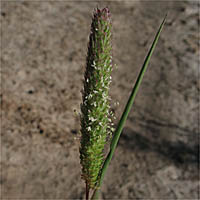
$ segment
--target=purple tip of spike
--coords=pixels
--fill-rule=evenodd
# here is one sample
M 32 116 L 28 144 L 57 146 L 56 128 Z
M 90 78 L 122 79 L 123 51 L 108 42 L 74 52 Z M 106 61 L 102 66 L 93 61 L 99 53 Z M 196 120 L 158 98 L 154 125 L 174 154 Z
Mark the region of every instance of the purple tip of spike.
M 98 6 L 95 10 L 94 8 L 94 17 L 97 18 L 101 18 L 105 20 L 106 20 L 110 19 L 110 12 L 108 8 L 108 7 L 101 9 L 98 8 Z

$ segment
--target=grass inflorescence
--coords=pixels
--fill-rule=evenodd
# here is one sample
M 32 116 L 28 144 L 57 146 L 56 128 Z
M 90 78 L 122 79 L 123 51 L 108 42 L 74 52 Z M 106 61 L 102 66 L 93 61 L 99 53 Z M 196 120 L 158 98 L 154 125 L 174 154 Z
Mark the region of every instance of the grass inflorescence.
M 111 82 L 112 62 L 112 55 L 111 32 L 111 28 L 110 13 L 107 7 L 101 10 L 97 8 L 94 11 L 91 27 L 91 31 L 89 39 L 88 52 L 86 65 L 86 69 L 84 79 L 84 88 L 82 93 L 81 116 L 81 132 L 82 136 L 81 138 L 80 157 L 82 168 L 82 177 L 86 182 L 88 189 L 97 187 L 98 179 L 98 175 L 103 163 L 103 151 L 106 140 L 108 136 L 111 132 L 111 122 L 112 114 L 110 108 L 109 86 Z

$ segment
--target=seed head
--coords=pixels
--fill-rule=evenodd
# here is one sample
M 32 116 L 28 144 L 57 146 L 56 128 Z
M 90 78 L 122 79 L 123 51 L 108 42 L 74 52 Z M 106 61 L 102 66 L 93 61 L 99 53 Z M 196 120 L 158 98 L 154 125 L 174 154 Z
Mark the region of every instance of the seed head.
M 98 175 L 102 165 L 104 156 L 103 151 L 106 140 L 111 131 L 110 99 L 108 92 L 109 92 L 109 86 L 111 82 L 112 62 L 112 55 L 111 51 L 112 47 L 111 42 L 111 24 L 110 13 L 108 8 L 100 9 L 96 8 L 94 12 L 92 20 L 90 38 L 89 36 L 88 52 L 86 64 L 86 68 L 84 78 L 84 88 L 82 94 L 81 115 L 81 135 L 80 160 L 82 167 L 82 178 L 86 181 L 90 188 L 95 188 L 98 184 Z

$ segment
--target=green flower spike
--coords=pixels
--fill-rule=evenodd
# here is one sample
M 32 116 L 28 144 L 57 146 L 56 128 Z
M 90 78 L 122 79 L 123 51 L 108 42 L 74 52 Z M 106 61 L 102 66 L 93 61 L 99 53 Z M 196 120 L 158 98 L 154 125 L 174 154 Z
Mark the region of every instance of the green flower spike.
M 91 26 L 91 30 L 88 47 L 88 51 L 85 75 L 84 78 L 84 89 L 82 93 L 81 116 L 81 135 L 80 160 L 82 167 L 82 177 L 86 183 L 86 192 L 89 196 L 89 190 L 97 188 L 98 182 L 98 175 L 103 163 L 104 157 L 103 152 L 107 137 L 111 134 L 111 117 L 112 113 L 110 111 L 110 98 L 108 94 L 109 88 L 111 81 L 112 64 L 111 45 L 111 26 L 110 13 L 107 7 L 101 10 L 97 8 L 94 11 L 94 13 Z

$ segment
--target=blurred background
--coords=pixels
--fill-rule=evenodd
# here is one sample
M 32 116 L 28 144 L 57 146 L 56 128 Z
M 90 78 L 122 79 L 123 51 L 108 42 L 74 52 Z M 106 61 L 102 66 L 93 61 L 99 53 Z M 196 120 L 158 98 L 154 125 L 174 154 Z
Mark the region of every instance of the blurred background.
M 79 149 L 80 129 L 78 117 L 74 114 L 74 110 L 80 112 L 82 82 L 85 69 L 88 39 L 93 10 L 97 5 L 101 8 L 108 6 L 111 12 L 113 27 L 113 61 L 115 65 L 113 73 L 113 81 L 111 85 L 112 109 L 116 116 L 115 125 L 118 122 L 148 50 L 164 16 L 168 13 L 167 21 L 153 55 L 122 134 L 115 154 L 104 180 L 101 199 L 197 199 L 199 192 L 198 157 L 199 135 L 199 93 L 200 89 L 199 76 L 199 1 L 135 1 L 130 1 L 33 1 L 1 1 L 1 111 L 2 115 L 1 126 L 1 188 L 2 198 L 47 199 L 84 199 L 84 182 L 80 179 L 81 169 L 79 161 Z

